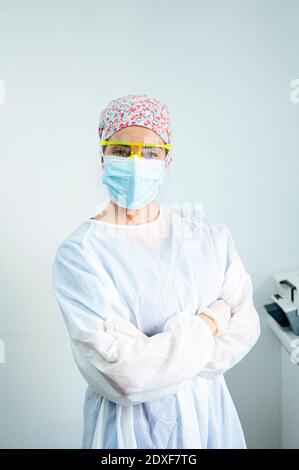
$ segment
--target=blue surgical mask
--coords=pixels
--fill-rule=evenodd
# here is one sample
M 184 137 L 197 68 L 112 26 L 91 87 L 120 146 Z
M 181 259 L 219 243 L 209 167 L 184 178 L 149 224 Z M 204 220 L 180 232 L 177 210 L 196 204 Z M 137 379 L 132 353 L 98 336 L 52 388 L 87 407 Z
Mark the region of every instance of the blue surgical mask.
M 145 206 L 155 198 L 163 181 L 165 173 L 165 161 L 161 160 L 151 160 L 143 158 L 141 160 L 136 154 L 131 158 L 119 157 L 117 156 L 103 155 L 104 165 L 102 182 L 106 185 L 109 191 L 112 201 L 120 207 L 135 209 Z

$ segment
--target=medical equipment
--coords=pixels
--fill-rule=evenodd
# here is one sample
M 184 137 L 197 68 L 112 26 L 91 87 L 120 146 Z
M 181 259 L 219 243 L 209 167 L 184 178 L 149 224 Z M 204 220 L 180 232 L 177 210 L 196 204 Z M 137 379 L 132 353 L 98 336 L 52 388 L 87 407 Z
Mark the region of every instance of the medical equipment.
M 281 273 L 273 276 L 275 283 L 276 292 L 270 296 L 274 303 L 265 305 L 265 307 L 269 314 L 282 326 L 289 326 L 296 335 L 299 335 L 299 297 L 298 293 L 299 287 L 299 270 L 295 270 Z

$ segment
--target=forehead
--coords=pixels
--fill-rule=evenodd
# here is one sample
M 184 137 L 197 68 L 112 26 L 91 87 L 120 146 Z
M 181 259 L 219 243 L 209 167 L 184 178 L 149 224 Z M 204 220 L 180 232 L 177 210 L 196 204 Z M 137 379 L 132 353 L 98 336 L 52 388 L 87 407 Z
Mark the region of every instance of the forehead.
M 140 126 L 128 126 L 118 131 L 111 136 L 110 136 L 108 140 L 113 141 L 136 142 L 152 143 L 159 144 L 163 144 L 165 143 L 160 136 L 150 129 Z

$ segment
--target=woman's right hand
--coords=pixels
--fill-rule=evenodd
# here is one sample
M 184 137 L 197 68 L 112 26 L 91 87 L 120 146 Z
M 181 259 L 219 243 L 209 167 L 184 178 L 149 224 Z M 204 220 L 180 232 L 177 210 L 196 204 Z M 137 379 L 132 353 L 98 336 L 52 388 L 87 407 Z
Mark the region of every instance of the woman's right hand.
M 213 336 L 217 333 L 217 326 L 215 320 L 213 319 L 209 316 L 202 312 L 199 314 L 198 315 L 209 327 Z
M 213 335 L 219 335 L 224 334 L 228 326 L 229 322 L 231 318 L 231 307 L 222 299 L 218 299 L 218 300 L 209 305 L 207 308 L 203 308 L 199 315 L 209 326 Z

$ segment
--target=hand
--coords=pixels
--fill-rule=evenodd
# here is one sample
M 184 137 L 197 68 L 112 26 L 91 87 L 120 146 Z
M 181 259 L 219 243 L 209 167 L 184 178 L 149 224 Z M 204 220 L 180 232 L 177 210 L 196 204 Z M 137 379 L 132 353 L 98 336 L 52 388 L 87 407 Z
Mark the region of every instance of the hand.
M 220 335 L 225 333 L 231 318 L 231 308 L 223 299 L 219 299 L 214 302 L 207 307 L 202 309 L 200 315 L 203 313 L 207 315 L 211 319 L 213 319 L 216 324 L 216 335 Z
M 202 312 L 199 314 L 198 315 L 209 327 L 213 336 L 217 333 L 217 326 L 215 320 L 211 318 L 211 317 L 207 315 L 203 312 Z

